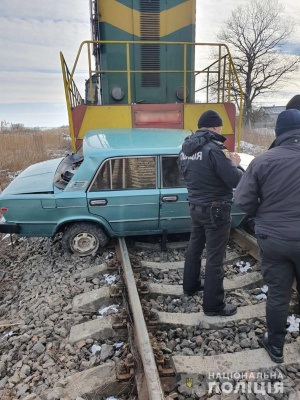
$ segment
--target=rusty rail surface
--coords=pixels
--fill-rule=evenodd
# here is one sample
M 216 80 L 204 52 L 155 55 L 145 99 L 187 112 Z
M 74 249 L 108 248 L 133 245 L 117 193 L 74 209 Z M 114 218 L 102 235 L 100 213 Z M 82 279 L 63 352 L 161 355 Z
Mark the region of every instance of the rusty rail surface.
M 156 364 L 148 332 L 143 313 L 141 304 L 134 277 L 126 245 L 124 238 L 119 238 L 117 248 L 117 256 L 122 265 L 122 268 L 127 289 L 133 317 L 136 342 L 142 362 L 144 371 L 144 377 L 143 381 L 147 384 L 147 393 L 145 393 L 145 387 L 140 387 L 139 399 L 159 400 L 163 400 L 165 399 L 163 391 L 161 386 L 160 379 Z
M 245 231 L 239 228 L 238 228 L 233 231 L 232 236 L 234 242 L 240 246 L 243 250 L 247 252 L 254 258 L 258 261 L 260 261 L 259 250 L 258 244 L 256 238 L 251 235 Z

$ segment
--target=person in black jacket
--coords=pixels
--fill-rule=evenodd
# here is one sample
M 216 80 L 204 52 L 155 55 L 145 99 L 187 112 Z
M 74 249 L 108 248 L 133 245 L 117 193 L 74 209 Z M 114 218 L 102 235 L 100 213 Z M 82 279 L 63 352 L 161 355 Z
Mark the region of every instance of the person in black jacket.
M 295 109 L 300 111 L 300 95 L 298 94 L 294 96 L 293 96 L 286 105 L 286 110 L 291 109 Z M 297 276 L 296 277 L 297 286 L 298 298 L 298 312 L 300 315 L 300 275 L 299 275 Z M 300 326 L 299 328 L 299 333 L 300 331 Z
M 231 223 L 231 207 L 233 196 L 233 190 L 237 185 L 243 173 L 237 166 L 241 162 L 238 154 L 230 154 L 224 145 L 225 137 L 221 135 L 223 123 L 219 114 L 212 110 L 207 110 L 200 117 L 198 123 L 199 130 L 185 139 L 179 157 L 179 162 L 187 188 L 192 227 L 190 239 L 185 260 L 183 282 L 184 293 L 190 296 L 203 289 L 200 278 L 202 254 L 206 244 L 206 263 L 203 302 L 203 309 L 206 315 L 212 316 L 217 315 L 228 316 L 236 313 L 237 307 L 233 305 L 225 303 L 223 283 L 224 275 L 223 261 L 229 236 Z
M 294 277 L 300 276 L 300 142 L 300 112 L 295 109 L 289 109 L 279 114 L 275 129 L 276 137 L 271 149 L 256 157 L 250 164 L 235 191 L 235 203 L 239 208 L 255 218 L 255 231 L 260 249 L 261 261 L 261 269 L 265 283 L 268 287 L 268 294 L 266 306 L 266 316 L 268 332 L 264 333 L 261 339 L 261 344 L 267 351 L 271 359 L 278 363 L 283 362 L 283 352 L 287 319 Z

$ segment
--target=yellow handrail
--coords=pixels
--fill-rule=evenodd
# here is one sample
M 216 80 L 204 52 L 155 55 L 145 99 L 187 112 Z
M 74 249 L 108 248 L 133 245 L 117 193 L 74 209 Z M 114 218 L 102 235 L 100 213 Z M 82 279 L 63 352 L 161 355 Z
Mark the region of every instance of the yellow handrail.
M 127 103 L 131 104 L 132 100 L 131 87 L 131 74 L 168 73 L 183 73 L 183 102 L 186 103 L 187 87 L 187 74 L 193 74 L 197 76 L 201 74 L 206 74 L 207 82 L 203 88 L 195 89 L 195 93 L 206 88 L 206 100 L 209 104 L 209 89 L 217 85 L 217 102 L 230 101 L 234 83 L 238 90 L 240 99 L 239 104 L 239 114 L 237 130 L 237 134 L 238 152 L 240 149 L 240 135 L 242 123 L 242 101 L 243 93 L 234 64 L 227 45 L 220 43 L 169 42 L 165 41 L 107 41 L 103 40 L 95 41 L 89 40 L 81 43 L 71 72 L 68 69 L 62 54 L 61 57 L 64 85 L 70 124 L 70 131 L 72 139 L 72 145 L 75 152 L 74 128 L 72 118 L 71 110 L 79 104 L 83 104 L 83 100 L 74 82 L 74 75 L 84 46 L 87 46 L 90 96 L 91 103 L 94 104 L 94 94 L 92 88 L 92 76 L 107 73 L 124 73 L 127 77 L 127 86 L 128 92 Z M 140 70 L 132 69 L 130 62 L 130 45 L 154 45 L 152 44 L 170 46 L 183 46 L 183 70 L 170 69 L 150 70 Z M 90 45 L 124 45 L 126 53 L 126 69 L 122 70 L 100 70 L 92 69 Z M 211 48 L 216 47 L 218 50 L 218 59 L 207 67 L 201 69 L 187 70 L 187 46 L 195 47 L 202 46 Z M 217 80 L 209 81 L 212 76 L 217 76 Z

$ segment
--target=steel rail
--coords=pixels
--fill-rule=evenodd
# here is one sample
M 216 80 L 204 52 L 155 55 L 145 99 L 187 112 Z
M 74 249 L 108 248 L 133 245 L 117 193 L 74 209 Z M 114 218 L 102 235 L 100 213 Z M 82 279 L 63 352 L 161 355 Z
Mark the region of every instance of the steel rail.
M 127 249 L 126 243 L 124 238 L 119 238 L 117 248 L 117 256 L 122 264 L 123 272 L 128 292 L 129 299 L 133 316 L 135 333 L 137 345 L 144 369 L 145 381 L 147 385 L 148 399 L 151 400 L 163 400 L 165 399 L 161 384 L 152 348 L 139 297 Z
M 253 257 L 258 261 L 260 261 L 259 250 L 258 244 L 256 238 L 251 235 L 245 231 L 239 228 L 235 229 L 234 228 L 232 235 L 234 242 L 238 244 L 242 249 L 246 251 Z

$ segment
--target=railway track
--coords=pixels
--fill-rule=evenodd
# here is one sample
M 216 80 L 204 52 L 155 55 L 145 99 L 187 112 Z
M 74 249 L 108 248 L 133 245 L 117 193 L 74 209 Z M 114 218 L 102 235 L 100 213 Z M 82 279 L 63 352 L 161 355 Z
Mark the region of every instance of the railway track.
M 81 278 L 92 278 L 104 273 L 117 275 L 115 284 L 75 296 L 73 300 L 73 311 L 93 316 L 101 307 L 118 307 L 118 314 L 88 320 L 70 328 L 69 344 L 79 346 L 89 340 L 105 341 L 124 340 L 123 348 L 127 349 L 122 356 L 68 377 L 59 395 L 64 399 L 89 398 L 105 399 L 111 396 L 119 398 L 145 400 L 205 398 L 222 399 L 297 399 L 300 393 L 299 332 L 288 333 L 285 348 L 285 363 L 280 365 L 273 363 L 265 351 L 258 344 L 258 337 L 265 328 L 265 301 L 257 298 L 262 293 L 262 279 L 256 265 L 252 260 L 252 271 L 245 273 L 237 272 L 238 263 L 233 267 L 234 262 L 241 259 L 241 255 L 233 251 L 227 253 L 227 268 L 224 283 L 226 298 L 239 306 L 237 314 L 230 317 L 207 317 L 201 310 L 201 294 L 191 297 L 184 296 L 182 292 L 182 277 L 183 261 L 137 260 L 137 254 L 143 254 L 139 247 L 150 251 L 159 245 L 136 243 L 134 251 L 127 249 L 125 240 L 121 237 L 116 246 L 115 257 L 100 265 L 87 268 L 81 272 Z M 259 259 L 255 239 L 242 230 L 235 231 L 232 238 L 242 251 L 242 260 Z M 186 248 L 186 242 L 167 244 L 173 248 Z
M 117 263 L 114 259 L 112 265 L 122 264 L 119 270 L 125 281 L 113 290 L 124 298 L 126 305 L 121 318 L 106 317 L 102 321 L 96 320 L 71 328 L 70 342 L 75 343 L 88 337 L 101 338 L 107 337 L 108 330 L 113 336 L 114 326 L 123 329 L 130 327 L 128 341 L 134 352 L 129 351 L 125 359 L 117 361 L 114 375 L 111 371 L 111 385 L 115 390 L 105 394 L 106 379 L 99 391 L 105 395 L 120 395 L 123 390 L 120 386 L 125 385 L 124 392 L 133 390 L 133 386 L 127 387 L 125 382 L 131 382 L 136 389 L 139 400 L 149 399 L 153 400 L 182 398 L 206 398 L 222 394 L 229 394 L 236 397 L 229 398 L 253 398 L 258 395 L 269 396 L 277 398 L 290 398 L 283 372 L 289 368 L 298 380 L 300 375 L 298 334 L 293 335 L 285 347 L 285 363 L 279 366 L 272 362 L 264 349 L 260 349 L 257 339 L 264 329 L 265 303 L 256 301 L 254 294 L 262 284 L 262 279 L 258 270 L 225 278 L 226 296 L 240 306 L 236 315 L 229 317 L 207 317 L 201 310 L 201 295 L 185 299 L 187 303 L 192 301 L 193 305 L 189 311 L 180 312 L 180 304 L 184 301 L 181 284 L 168 284 L 146 281 L 146 275 L 151 276 L 154 271 L 160 271 L 164 275 L 183 269 L 183 261 L 176 261 L 167 263 L 143 262 L 132 268 L 129 253 L 124 239 L 120 239 L 117 245 Z M 73 304 L 77 311 L 90 309 L 95 311 L 103 304 L 103 300 L 109 295 L 109 289 L 99 289 L 97 293 L 77 296 Z M 255 247 L 255 239 L 242 230 L 233 233 L 233 240 L 238 243 L 245 257 L 249 255 L 259 258 Z M 233 252 L 227 255 L 227 263 L 241 258 Z M 172 312 L 165 311 L 170 303 L 175 306 Z M 299 395 L 299 388 L 291 393 Z M 240 343 L 232 346 L 233 341 Z M 107 365 L 99 368 L 108 369 Z M 69 388 L 74 385 L 71 380 Z M 240 302 L 241 298 L 248 301 Z

